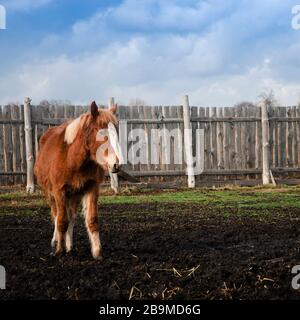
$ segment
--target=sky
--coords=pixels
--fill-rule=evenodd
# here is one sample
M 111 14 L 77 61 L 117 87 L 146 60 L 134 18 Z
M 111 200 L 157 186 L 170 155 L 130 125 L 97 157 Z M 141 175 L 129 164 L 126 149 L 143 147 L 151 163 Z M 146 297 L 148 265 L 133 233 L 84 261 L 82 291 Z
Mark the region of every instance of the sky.
M 147 105 L 179 105 L 183 94 L 189 94 L 191 105 L 212 106 L 230 106 L 243 101 L 257 102 L 261 93 L 273 91 L 278 102 L 283 105 L 294 105 L 300 101 L 300 31 L 292 28 L 292 9 L 300 0 L 156 0 L 0 0 L 0 4 L 6 8 L 7 29 L 0 31 L 0 104 L 20 102 L 28 95 L 36 104 L 45 99 L 69 101 L 75 104 L 86 104 L 93 99 L 104 104 L 111 95 L 121 104 L 126 104 L 135 99 L 143 100 Z

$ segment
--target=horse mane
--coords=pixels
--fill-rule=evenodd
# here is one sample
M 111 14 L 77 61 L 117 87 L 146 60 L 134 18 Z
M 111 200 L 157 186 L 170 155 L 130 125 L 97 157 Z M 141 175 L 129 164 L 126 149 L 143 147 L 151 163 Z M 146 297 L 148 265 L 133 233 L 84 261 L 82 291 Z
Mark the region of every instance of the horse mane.
M 90 122 L 92 117 L 90 112 L 88 112 L 83 114 L 77 118 L 71 121 L 67 126 L 65 132 L 64 141 L 69 145 L 73 143 L 77 136 L 79 131 L 87 124 L 87 126 Z M 115 116 L 108 110 L 103 109 L 99 109 L 99 116 L 97 116 L 96 122 L 98 126 L 102 128 L 107 128 L 109 121 L 116 125 L 117 121 L 117 120 Z

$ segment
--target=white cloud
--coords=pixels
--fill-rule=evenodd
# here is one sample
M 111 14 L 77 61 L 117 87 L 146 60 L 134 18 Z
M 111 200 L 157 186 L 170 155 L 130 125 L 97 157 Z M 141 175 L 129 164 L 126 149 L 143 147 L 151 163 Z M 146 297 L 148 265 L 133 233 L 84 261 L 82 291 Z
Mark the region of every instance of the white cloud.
M 0 96 L 2 101 L 11 101 L 22 100 L 24 96 L 31 96 L 36 103 L 43 99 L 56 99 L 69 100 L 75 103 L 85 103 L 94 98 L 103 103 L 110 96 L 115 96 L 118 101 L 126 104 L 132 98 L 140 97 L 150 104 L 178 104 L 182 94 L 189 93 L 193 104 L 223 106 L 246 100 L 256 101 L 261 92 L 273 88 L 279 100 L 284 104 L 296 103 L 299 97 L 300 88 L 299 35 L 290 29 L 289 10 L 292 1 L 267 0 L 263 2 L 256 0 L 227 1 L 225 5 L 216 0 L 198 1 L 189 1 L 127 0 L 117 7 L 99 12 L 86 21 L 78 21 L 71 30 L 60 35 L 50 35 L 45 38 L 38 49 L 39 54 L 34 62 L 30 61 L 0 79 Z

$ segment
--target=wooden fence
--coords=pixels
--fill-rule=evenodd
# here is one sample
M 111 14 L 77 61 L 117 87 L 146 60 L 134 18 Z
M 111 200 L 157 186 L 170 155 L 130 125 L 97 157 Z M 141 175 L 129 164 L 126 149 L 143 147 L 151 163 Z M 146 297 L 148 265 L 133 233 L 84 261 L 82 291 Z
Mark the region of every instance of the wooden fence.
M 189 107 L 187 97 L 181 106 L 146 106 L 132 107 L 120 106 L 118 116 L 120 120 L 126 120 L 129 137 L 133 129 L 144 129 L 149 155 L 149 163 L 132 163 L 125 166 L 126 171 L 144 181 L 155 181 L 159 183 L 167 180 L 182 187 L 185 180 L 189 179 L 189 186 L 198 185 L 217 185 L 226 183 L 251 184 L 261 183 L 264 170 L 264 183 L 273 182 L 298 183 L 300 172 L 300 107 L 269 107 L 265 104 L 259 107 L 248 106 L 231 108 L 202 107 Z M 59 105 L 44 104 L 36 106 L 30 106 L 31 118 L 26 131 L 24 123 L 24 105 L 11 105 L 0 107 L 0 185 L 24 184 L 26 180 L 26 172 L 30 163 L 30 154 L 26 154 L 26 137 L 25 132 L 30 131 L 33 149 L 32 164 L 38 150 L 38 139 L 42 133 L 50 127 L 61 123 L 67 119 L 74 118 L 87 111 L 87 106 Z M 194 177 L 192 171 L 187 179 L 186 171 L 187 165 L 175 163 L 179 155 L 185 160 L 191 152 L 198 162 L 204 163 L 204 170 L 201 174 Z M 151 140 L 153 136 L 153 129 L 163 129 L 156 155 L 157 163 L 151 163 Z M 174 129 L 179 129 L 180 134 L 177 138 L 182 141 L 182 148 L 175 149 L 175 143 L 176 137 L 168 137 L 167 133 Z M 191 141 L 184 134 L 184 130 L 188 126 L 192 128 Z M 203 130 L 204 136 L 203 140 L 197 138 L 198 128 Z M 166 162 L 166 146 L 170 146 L 170 159 Z M 131 153 L 135 141 L 129 141 L 127 148 Z

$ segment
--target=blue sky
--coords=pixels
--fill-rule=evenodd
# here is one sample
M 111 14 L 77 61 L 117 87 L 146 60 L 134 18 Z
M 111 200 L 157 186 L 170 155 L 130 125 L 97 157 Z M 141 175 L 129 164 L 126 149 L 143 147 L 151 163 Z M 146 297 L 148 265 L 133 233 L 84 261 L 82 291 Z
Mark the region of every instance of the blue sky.
M 188 93 L 193 105 L 229 106 L 242 101 L 256 101 L 261 92 L 273 90 L 280 104 L 296 104 L 300 97 L 300 31 L 293 30 L 291 26 L 292 15 L 291 10 L 300 0 L 185 0 L 111 0 L 0 0 L 0 4 L 5 6 L 7 13 L 7 30 L 0 30 L 0 103 L 21 102 L 25 96 L 29 96 L 37 103 L 44 99 L 68 100 L 74 103 L 86 103 L 93 99 L 104 103 L 113 95 L 121 104 L 128 104 L 131 99 L 142 99 L 148 104 L 178 104 L 182 95 Z

